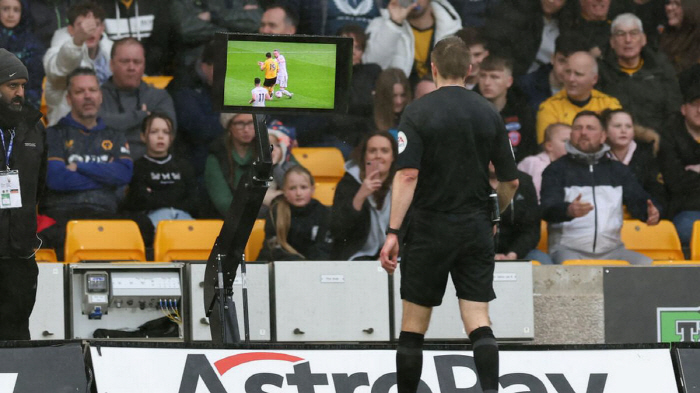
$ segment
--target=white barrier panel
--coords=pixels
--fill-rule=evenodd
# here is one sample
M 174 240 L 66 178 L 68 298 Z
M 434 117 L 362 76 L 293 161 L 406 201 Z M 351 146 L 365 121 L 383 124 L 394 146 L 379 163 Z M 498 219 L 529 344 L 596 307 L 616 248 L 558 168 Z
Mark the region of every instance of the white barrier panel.
M 181 393 L 276 393 L 280 392 L 309 393 L 395 393 L 395 350 L 291 350 L 287 351 L 243 350 L 210 350 L 101 347 L 90 349 L 98 393 L 176 392 Z M 544 393 L 668 393 L 677 391 L 669 349 L 625 349 L 621 350 L 521 351 L 501 351 L 501 393 L 531 392 Z M 482 393 L 476 386 L 476 373 L 471 352 L 443 351 L 425 351 L 420 393 Z
M 65 326 L 64 299 L 64 267 L 63 263 L 38 263 L 38 269 L 39 269 L 36 300 L 30 320 L 29 325 L 31 340 L 61 340 L 66 338 Z
M 275 284 L 274 288 L 276 337 L 277 341 L 319 342 L 324 341 L 390 341 L 389 294 L 389 278 L 378 261 L 284 261 L 274 263 Z

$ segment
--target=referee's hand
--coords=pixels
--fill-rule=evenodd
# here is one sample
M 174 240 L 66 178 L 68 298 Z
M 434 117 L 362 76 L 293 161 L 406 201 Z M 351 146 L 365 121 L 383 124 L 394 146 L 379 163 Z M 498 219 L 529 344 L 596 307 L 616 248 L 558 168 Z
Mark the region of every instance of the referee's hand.
M 384 245 L 380 253 L 380 259 L 382 267 L 389 274 L 393 274 L 397 266 L 397 260 L 399 249 L 398 238 L 396 234 L 388 234 Z

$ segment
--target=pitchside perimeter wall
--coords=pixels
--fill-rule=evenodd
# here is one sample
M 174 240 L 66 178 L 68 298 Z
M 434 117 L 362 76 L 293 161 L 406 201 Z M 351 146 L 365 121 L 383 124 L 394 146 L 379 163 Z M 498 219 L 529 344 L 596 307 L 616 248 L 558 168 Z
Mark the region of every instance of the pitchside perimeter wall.
M 525 279 L 530 275 L 530 264 L 526 262 L 499 264 L 495 284 L 501 304 L 493 307 L 494 330 L 503 331 L 509 324 L 516 328 L 519 322 L 531 333 L 516 341 L 539 345 L 602 344 L 628 344 L 666 342 L 699 342 L 700 331 L 700 300 L 697 295 L 697 284 L 700 280 L 700 268 L 687 266 L 621 267 L 569 266 L 532 266 L 531 281 Z M 248 279 L 251 308 L 251 331 L 257 333 L 261 329 L 255 322 L 266 328 L 266 337 L 251 335 L 254 341 L 270 341 L 270 330 L 277 327 L 277 341 L 387 341 L 389 324 L 388 303 L 391 290 L 387 289 L 386 274 L 376 265 L 363 270 L 357 265 L 345 266 L 345 274 L 337 274 L 339 267 L 332 262 L 318 262 L 333 269 L 319 269 L 319 273 L 309 272 L 310 267 L 300 266 L 297 270 L 317 281 L 321 278 L 318 288 L 328 290 L 346 286 L 348 290 L 357 285 L 380 294 L 372 295 L 373 303 L 381 303 L 381 307 L 370 307 L 361 299 L 364 294 L 348 296 L 345 292 L 323 295 L 316 290 L 308 291 L 311 297 L 299 297 L 302 288 L 311 286 L 283 271 L 292 265 L 250 265 Z M 39 295 L 30 326 L 33 340 L 84 338 L 92 336 L 71 334 L 69 324 L 63 320 L 70 315 L 70 303 L 57 293 L 68 292 L 63 276 L 69 270 L 60 264 L 40 264 Z M 362 326 L 369 334 L 363 331 L 359 338 L 347 336 L 312 340 L 313 332 L 286 339 L 282 332 L 295 330 L 294 312 L 288 316 L 283 312 L 288 309 L 308 316 L 300 330 L 315 329 L 313 313 L 319 321 L 337 326 L 338 308 L 346 315 L 354 308 L 359 308 L 359 316 L 382 315 L 382 322 Z M 434 312 L 435 322 L 432 327 L 432 337 L 467 338 L 460 328 L 457 334 L 440 335 L 439 321 L 445 321 L 445 314 L 454 317 L 456 326 L 460 326 L 452 290 L 448 290 L 444 306 Z M 193 288 L 191 299 L 193 307 L 201 305 L 201 279 L 195 274 L 203 265 L 188 264 L 184 293 L 189 295 L 188 287 Z M 190 318 L 193 341 L 209 341 L 205 315 L 196 315 L 194 308 Z M 326 311 L 318 307 L 332 295 L 352 299 L 353 307 L 333 302 Z M 266 275 L 260 286 L 255 273 L 261 270 L 270 277 L 277 276 L 277 288 L 272 289 Z M 396 315 L 393 327 L 398 328 L 400 321 L 400 302 L 395 300 Z M 270 297 L 278 298 L 276 314 L 268 310 Z M 120 318 L 115 309 L 101 321 L 106 322 Z M 283 283 L 294 290 L 285 295 L 280 292 Z M 114 321 L 117 327 L 129 327 L 127 321 Z M 88 318 L 78 312 L 77 320 L 87 323 Z M 239 282 L 235 287 L 235 299 L 241 292 Z M 79 264 L 83 267 L 98 268 L 95 264 Z M 380 278 L 376 283 L 367 278 L 375 276 Z M 523 317 L 529 307 L 529 320 Z M 507 338 L 507 334 L 500 333 L 500 338 Z M 97 327 L 116 328 L 110 325 Z M 154 264 L 144 264 L 152 269 Z M 309 309 L 307 304 L 317 304 Z M 334 275 L 323 274 L 327 270 Z M 276 316 L 276 324 L 270 320 Z

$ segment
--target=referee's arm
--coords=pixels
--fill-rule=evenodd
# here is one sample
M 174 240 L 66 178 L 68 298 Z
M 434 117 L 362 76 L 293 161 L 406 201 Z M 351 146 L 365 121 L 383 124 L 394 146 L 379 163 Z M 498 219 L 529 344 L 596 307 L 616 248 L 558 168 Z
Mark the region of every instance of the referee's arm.
M 511 181 L 499 182 L 496 190 L 497 192 L 499 205 L 501 214 L 503 213 L 511 202 L 518 188 L 519 184 L 519 180 L 517 178 Z
M 405 168 L 396 172 L 392 186 L 391 213 L 389 223 L 389 227 L 395 229 L 399 229 L 411 204 L 417 184 L 419 170 L 414 168 Z M 396 268 L 399 249 L 398 238 L 396 234 L 388 232 L 385 244 L 380 253 L 380 258 L 383 268 L 391 275 Z
M 414 168 L 404 168 L 396 172 L 393 182 L 392 189 L 392 200 L 390 220 L 389 223 L 391 228 L 399 229 L 411 204 L 417 184 L 419 170 Z

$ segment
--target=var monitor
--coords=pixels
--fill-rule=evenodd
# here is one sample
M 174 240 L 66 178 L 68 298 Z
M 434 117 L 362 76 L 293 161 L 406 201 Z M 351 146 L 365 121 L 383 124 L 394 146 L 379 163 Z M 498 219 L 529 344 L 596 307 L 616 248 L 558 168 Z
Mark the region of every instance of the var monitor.
M 213 94 L 215 109 L 225 112 L 236 112 L 266 114 L 273 113 L 343 113 L 347 111 L 352 64 L 352 39 L 343 37 L 307 36 L 277 36 L 250 34 L 216 33 L 217 57 L 214 64 L 214 85 Z

